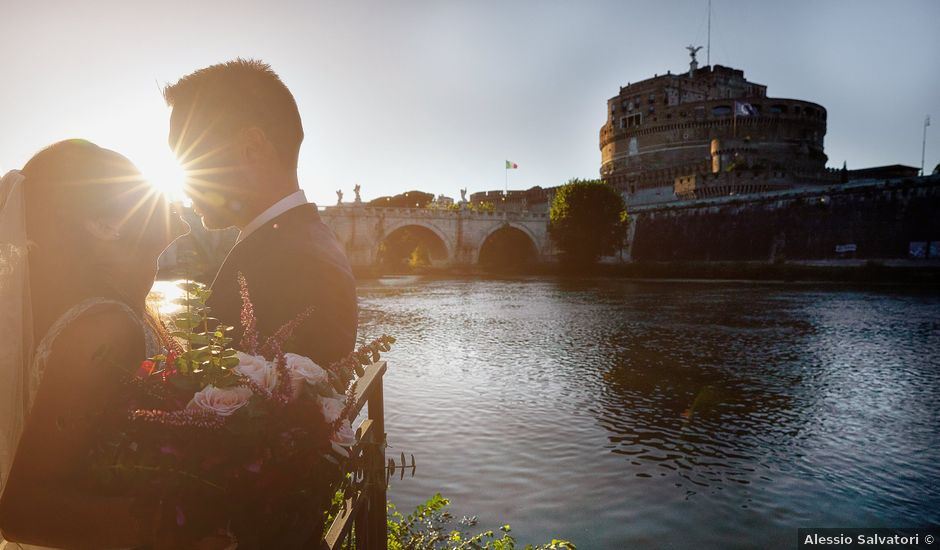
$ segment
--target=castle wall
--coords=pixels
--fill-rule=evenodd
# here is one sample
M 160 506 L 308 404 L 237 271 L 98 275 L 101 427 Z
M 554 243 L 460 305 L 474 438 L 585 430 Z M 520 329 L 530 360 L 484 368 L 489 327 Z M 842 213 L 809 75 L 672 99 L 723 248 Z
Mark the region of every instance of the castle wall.
M 884 182 L 864 182 L 805 190 L 794 190 L 744 197 L 679 202 L 651 207 L 638 207 L 630 210 L 633 226 L 631 231 L 630 254 L 634 261 L 758 261 L 823 260 L 844 258 L 867 259 L 907 259 L 911 242 L 940 242 L 940 176 L 931 176 Z M 836 246 L 854 245 L 855 251 L 836 252 Z
M 824 143 L 827 114 L 822 105 L 802 100 L 767 97 L 765 86 L 747 81 L 740 70 L 717 66 L 693 70 L 680 75 L 666 74 L 621 88 L 618 95 L 608 100 L 607 121 L 600 130 L 601 178 L 623 192 L 628 204 L 639 205 L 726 194 L 734 195 L 826 183 Z M 671 193 L 665 193 L 665 187 L 673 185 L 677 179 L 685 180 Z M 739 181 L 745 171 L 745 181 Z

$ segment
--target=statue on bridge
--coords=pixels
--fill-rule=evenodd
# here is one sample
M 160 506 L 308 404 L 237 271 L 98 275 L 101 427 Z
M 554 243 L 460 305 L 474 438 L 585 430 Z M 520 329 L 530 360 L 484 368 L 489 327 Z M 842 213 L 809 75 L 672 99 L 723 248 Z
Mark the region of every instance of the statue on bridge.
M 355 199 L 355 203 L 359 204 L 363 201 L 361 201 L 360 192 L 361 188 L 360 184 L 356 184 L 354 187 Z
M 463 203 L 467 202 L 466 196 L 467 190 L 467 188 L 461 188 L 460 190 L 461 202 Z
M 336 190 L 337 200 L 337 205 L 342 205 L 343 193 L 341 189 L 337 189 L 339 190 Z

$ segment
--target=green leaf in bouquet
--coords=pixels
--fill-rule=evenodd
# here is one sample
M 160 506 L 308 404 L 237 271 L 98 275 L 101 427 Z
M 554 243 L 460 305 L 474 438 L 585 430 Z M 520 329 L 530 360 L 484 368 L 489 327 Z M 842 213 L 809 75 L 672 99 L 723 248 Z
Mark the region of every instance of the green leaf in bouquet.
M 222 367 L 230 369 L 236 367 L 239 363 L 239 358 L 232 356 L 223 356 L 221 363 Z
M 206 347 L 195 349 L 188 353 L 192 353 L 191 357 L 195 362 L 202 363 L 210 359 L 212 353 L 210 349 Z
M 193 297 L 191 294 L 190 297 L 182 297 L 171 300 L 171 304 L 172 303 L 183 306 L 201 306 L 204 302 L 204 300 L 198 297 Z
M 194 318 L 190 316 L 180 316 L 180 317 L 173 319 L 173 324 L 180 332 L 189 330 L 199 326 L 201 322 L 198 318 Z M 180 337 L 186 338 L 189 334 L 185 332 Z
M 203 284 L 193 281 L 186 281 L 177 283 L 178 288 L 186 292 L 195 294 L 206 289 Z
M 194 334 L 189 338 L 190 344 L 204 346 L 209 344 L 209 338 L 201 334 Z

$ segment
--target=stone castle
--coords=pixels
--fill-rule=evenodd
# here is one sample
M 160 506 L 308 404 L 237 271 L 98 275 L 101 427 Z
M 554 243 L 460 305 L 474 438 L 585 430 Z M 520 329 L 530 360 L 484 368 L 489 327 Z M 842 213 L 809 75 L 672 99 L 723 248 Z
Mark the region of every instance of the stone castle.
M 661 75 L 620 88 L 619 94 L 608 100 L 607 120 L 600 131 L 601 177 L 621 191 L 629 205 L 640 206 L 683 200 L 766 192 L 833 182 L 834 174 L 826 169 L 824 138 L 826 131 L 826 110 L 821 105 L 808 101 L 767 97 L 767 86 L 746 80 L 743 71 L 718 65 L 698 68 L 695 56 L 697 49 L 689 47 L 693 59 L 687 73 Z

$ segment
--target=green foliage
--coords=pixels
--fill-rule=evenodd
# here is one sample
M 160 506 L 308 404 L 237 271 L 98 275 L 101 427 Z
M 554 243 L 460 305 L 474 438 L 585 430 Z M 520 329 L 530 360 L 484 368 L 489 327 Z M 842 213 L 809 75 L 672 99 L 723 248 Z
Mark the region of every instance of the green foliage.
M 460 203 L 451 204 L 445 208 L 448 210 L 455 211 L 459 211 L 462 209 L 472 212 L 487 213 L 495 212 L 495 203 L 488 201 L 485 201 L 475 204 L 471 202 L 464 203 L 463 207 Z
M 584 266 L 595 263 L 601 256 L 613 254 L 622 246 L 626 232 L 627 215 L 622 197 L 615 189 L 601 180 L 587 180 L 573 179 L 556 190 L 550 210 L 549 234 L 561 253 L 561 260 L 570 265 Z
M 186 291 L 186 296 L 174 301 L 185 308 L 171 317 L 172 330 L 169 334 L 181 342 L 183 351 L 176 357 L 175 366 L 181 373 L 201 374 L 207 383 L 223 387 L 235 383 L 238 379 L 229 372 L 238 364 L 235 349 L 230 346 L 232 339 L 225 335 L 234 329 L 232 327 L 219 324 L 217 319 L 209 316 L 210 311 L 206 303 L 211 292 L 205 285 L 195 282 L 179 283 L 180 288 Z M 159 355 L 152 359 L 158 361 L 165 361 L 167 356 Z M 186 382 L 185 377 L 179 382 Z
M 437 493 L 426 502 L 417 506 L 414 512 L 405 517 L 389 502 L 387 526 L 389 550 L 515 550 L 517 544 L 511 533 L 511 527 L 507 524 L 501 526 L 498 532 L 488 530 L 475 534 L 470 534 L 461 529 L 447 529 L 453 518 L 446 508 L 450 501 Z M 552 539 L 551 543 L 534 546 L 530 544 L 524 546 L 522 550 L 541 550 L 558 549 L 575 550 L 575 545 L 566 540 Z M 473 527 L 476 523 L 475 519 L 464 518 L 460 523 L 465 527 Z

